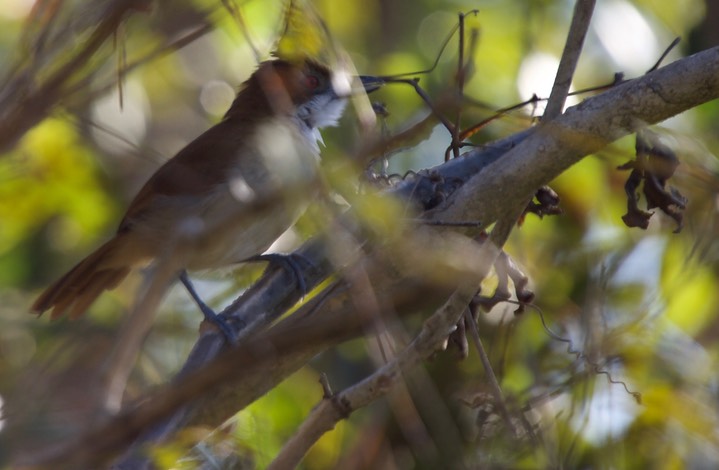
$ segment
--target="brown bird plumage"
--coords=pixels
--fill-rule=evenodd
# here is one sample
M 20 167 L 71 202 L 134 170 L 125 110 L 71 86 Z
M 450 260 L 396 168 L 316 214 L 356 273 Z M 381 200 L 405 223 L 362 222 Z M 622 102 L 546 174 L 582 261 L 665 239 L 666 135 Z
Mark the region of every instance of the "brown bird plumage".
M 247 204 L 269 195 L 275 195 L 286 186 L 312 178 L 316 169 L 318 127 L 335 124 L 342 112 L 346 100 L 334 93 L 328 69 L 312 63 L 296 64 L 276 60 L 264 62 L 242 87 L 223 120 L 198 137 L 157 170 L 132 201 L 114 237 L 83 260 L 43 292 L 32 306 L 33 311 L 40 314 L 52 308 L 51 318 L 56 318 L 66 313 L 73 318 L 82 314 L 103 291 L 115 288 L 132 269 L 162 257 L 176 263 L 176 272 L 226 266 L 262 253 L 296 220 L 307 202 L 289 198 L 252 217 L 235 217 Z M 183 238 L 181 252 L 167 252 L 179 238 Z

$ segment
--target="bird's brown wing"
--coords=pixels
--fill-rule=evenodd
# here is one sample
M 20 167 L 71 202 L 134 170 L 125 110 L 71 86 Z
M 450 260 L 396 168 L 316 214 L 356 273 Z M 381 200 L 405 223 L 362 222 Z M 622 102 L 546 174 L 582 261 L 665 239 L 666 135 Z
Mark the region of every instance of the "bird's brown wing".
M 130 204 L 117 232 L 129 230 L 134 221 L 156 208 L 158 201 L 169 197 L 180 196 L 188 200 L 202 197 L 210 193 L 219 185 L 227 181 L 228 173 L 241 154 L 242 141 L 237 137 L 242 134 L 242 123 L 232 122 L 226 120 L 214 126 L 191 142 L 174 157 L 161 166 L 145 184 Z

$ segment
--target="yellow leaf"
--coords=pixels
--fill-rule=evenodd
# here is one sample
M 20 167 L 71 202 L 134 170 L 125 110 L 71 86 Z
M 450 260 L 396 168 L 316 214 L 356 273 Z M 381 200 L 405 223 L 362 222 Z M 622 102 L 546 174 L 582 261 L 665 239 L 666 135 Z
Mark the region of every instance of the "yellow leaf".
M 328 60 L 331 56 L 332 44 L 326 27 L 319 15 L 309 2 L 305 0 L 290 0 L 287 9 L 285 17 L 285 29 L 279 41 L 275 54 L 279 58 L 293 62 L 302 62 L 309 59 L 322 64 L 328 65 Z

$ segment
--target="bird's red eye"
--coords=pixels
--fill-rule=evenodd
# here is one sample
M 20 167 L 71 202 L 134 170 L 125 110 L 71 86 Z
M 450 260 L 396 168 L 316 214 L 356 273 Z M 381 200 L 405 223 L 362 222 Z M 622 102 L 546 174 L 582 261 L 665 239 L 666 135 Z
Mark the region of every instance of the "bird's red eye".
M 318 77 L 313 75 L 307 75 L 305 79 L 305 83 L 306 87 L 310 90 L 314 90 L 318 88 L 320 84 L 320 81 Z

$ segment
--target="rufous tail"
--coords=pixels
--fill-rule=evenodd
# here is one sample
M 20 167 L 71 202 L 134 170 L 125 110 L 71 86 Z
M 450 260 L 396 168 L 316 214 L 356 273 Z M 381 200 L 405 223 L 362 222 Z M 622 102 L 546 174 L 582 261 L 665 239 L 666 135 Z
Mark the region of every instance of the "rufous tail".
M 121 237 L 116 237 L 103 245 L 79 263 L 42 293 L 32 306 L 32 313 L 41 314 L 48 310 L 52 309 L 51 318 L 55 319 L 66 313 L 73 319 L 82 315 L 101 293 L 114 288 L 127 276 L 131 269 L 132 263 L 129 259 L 126 265 L 117 262 L 118 257 L 116 252 L 121 242 Z

